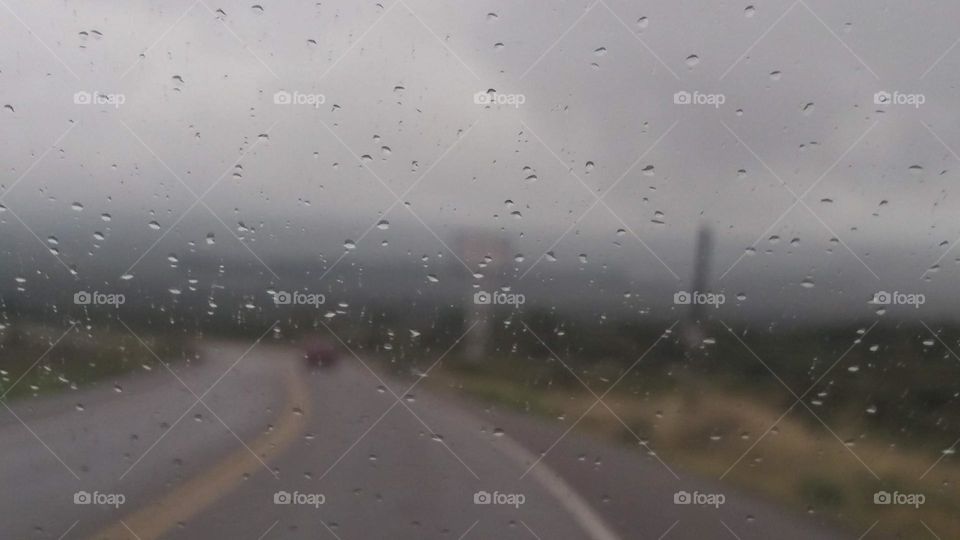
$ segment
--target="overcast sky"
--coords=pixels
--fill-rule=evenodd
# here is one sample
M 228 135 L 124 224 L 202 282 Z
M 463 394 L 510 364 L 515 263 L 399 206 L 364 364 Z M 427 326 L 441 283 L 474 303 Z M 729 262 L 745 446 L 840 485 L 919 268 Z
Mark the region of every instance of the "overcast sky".
M 353 240 L 353 257 L 451 257 L 434 233 L 447 243 L 463 230 L 487 229 L 510 243 L 519 275 L 537 261 L 540 277 L 553 265 L 617 267 L 639 283 L 689 281 L 697 228 L 710 227 L 715 239 L 711 273 L 713 286 L 832 296 L 839 290 L 857 299 L 874 290 L 930 290 L 952 303 L 960 249 L 946 253 L 960 235 L 959 206 L 951 193 L 960 161 L 950 148 L 958 148 L 956 75 L 960 70 L 956 4 L 948 2 L 712 2 L 426 2 L 250 2 L 9 1 L 0 23 L 0 149 L 2 202 L 80 273 L 103 264 L 126 268 L 145 252 L 142 264 L 163 265 L 170 253 L 183 258 L 193 251 L 235 258 L 254 257 L 231 236 L 237 234 L 265 264 L 295 257 L 333 262 Z M 17 256 L 20 274 L 60 266 L 33 237 Z M 76 104 L 76 92 L 119 94 L 122 104 Z M 276 92 L 322 97 L 323 104 L 276 104 Z M 0 215 L 5 234 L 23 236 L 26 228 L 8 212 Z M 698 93 L 719 104 L 674 104 L 674 94 Z M 921 105 L 874 103 L 878 91 L 886 91 Z M 477 105 L 474 95 L 491 89 L 507 104 Z M 212 185 L 212 190 L 178 223 L 180 216 Z M 940 257 L 941 270 L 920 278 Z M 740 257 L 759 237 L 754 254 Z M 558 261 L 540 258 L 550 248 Z

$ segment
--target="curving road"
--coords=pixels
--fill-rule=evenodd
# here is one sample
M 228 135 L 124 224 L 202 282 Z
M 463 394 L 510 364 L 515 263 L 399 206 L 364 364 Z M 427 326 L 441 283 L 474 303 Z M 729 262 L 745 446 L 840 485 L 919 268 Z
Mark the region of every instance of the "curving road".
M 249 351 L 239 344 L 210 344 L 200 362 L 143 372 L 67 394 L 14 401 L 0 411 L 0 450 L 3 454 L 0 538 L 233 538 L 418 538 L 781 538 L 841 538 L 808 519 L 730 492 L 722 486 L 675 475 L 656 460 L 631 448 L 612 445 L 572 432 L 552 446 L 570 426 L 428 393 L 371 371 L 354 358 L 329 371 L 307 372 L 298 362 L 298 350 L 262 345 Z M 723 492 L 727 500 L 719 507 L 673 504 L 675 491 Z M 74 503 L 79 490 L 106 503 L 124 498 L 119 506 Z M 553 446 L 544 459 L 531 468 L 538 454 Z

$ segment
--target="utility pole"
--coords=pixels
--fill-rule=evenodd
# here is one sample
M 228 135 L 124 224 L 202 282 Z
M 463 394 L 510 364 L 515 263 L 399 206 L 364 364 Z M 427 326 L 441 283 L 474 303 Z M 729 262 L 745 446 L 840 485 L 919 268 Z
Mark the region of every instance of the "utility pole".
M 694 266 L 690 294 L 706 293 L 708 289 L 710 260 L 713 240 L 709 226 L 701 224 L 698 232 L 695 249 Z M 701 347 L 705 335 L 700 325 L 704 317 L 704 310 L 708 307 L 697 302 L 691 302 L 683 323 L 683 342 L 687 349 L 691 350 Z

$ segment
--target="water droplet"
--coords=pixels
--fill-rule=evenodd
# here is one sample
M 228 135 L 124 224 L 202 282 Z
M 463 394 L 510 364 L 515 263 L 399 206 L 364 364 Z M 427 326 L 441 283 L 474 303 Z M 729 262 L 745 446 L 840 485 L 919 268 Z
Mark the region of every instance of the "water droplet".
M 689 67 L 694 67 L 699 64 L 700 60 L 700 59 L 696 54 L 688 56 L 685 60 L 685 64 Z
M 385 220 L 380 220 L 377 224 L 377 228 L 381 230 L 385 230 L 389 229 L 389 221 Z
M 149 227 L 154 230 L 159 230 L 160 228 L 160 224 L 156 221 L 152 221 L 148 223 Z
M 748 18 L 752 18 L 755 14 L 756 10 L 754 6 L 752 5 L 748 5 L 744 10 L 744 16 Z

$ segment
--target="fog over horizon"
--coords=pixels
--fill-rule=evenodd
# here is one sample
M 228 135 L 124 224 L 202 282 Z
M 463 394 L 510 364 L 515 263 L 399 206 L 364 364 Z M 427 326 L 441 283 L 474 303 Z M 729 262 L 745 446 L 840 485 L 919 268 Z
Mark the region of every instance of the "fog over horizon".
M 927 294 L 927 315 L 948 316 L 956 300 L 958 205 L 945 191 L 959 172 L 948 129 L 958 121 L 953 89 L 960 55 L 937 56 L 951 44 L 950 16 L 924 17 L 924 8 L 866 2 L 793 4 L 638 6 L 613 1 L 439 6 L 362 3 L 346 6 L 228 5 L 98 2 L 81 10 L 51 9 L 57 2 L 10 3 L 34 34 L 13 18 L 2 22 L 7 47 L 0 49 L 3 150 L 3 238 L 5 287 L 30 290 L 70 276 L 60 263 L 51 269 L 51 246 L 79 280 L 94 276 L 103 287 L 183 289 L 192 264 L 229 263 L 226 274 L 250 273 L 261 290 L 322 275 L 334 262 L 343 287 L 358 287 L 355 272 L 369 264 L 397 269 L 430 291 L 428 275 L 461 265 L 445 246 L 467 231 L 497 237 L 514 252 L 500 264 L 508 288 L 549 291 L 558 276 L 581 276 L 615 305 L 631 292 L 635 308 L 659 307 L 693 278 L 697 231 L 703 226 L 713 233 L 709 289 L 747 296 L 729 316 L 761 316 L 808 309 L 817 316 L 871 316 L 870 296 L 882 290 Z M 922 106 L 878 106 L 872 98 L 877 91 L 924 93 Z M 676 106 L 672 96 L 679 91 L 723 94 L 721 106 Z M 476 105 L 474 94 L 488 91 L 525 96 L 522 105 Z M 323 105 L 278 105 L 273 101 L 277 92 L 323 95 Z M 123 94 L 123 104 L 76 105 L 76 92 Z M 930 42 L 907 48 L 892 36 L 922 27 Z M 127 282 L 114 269 L 137 262 Z M 873 23 L 898 19 L 897 29 Z

